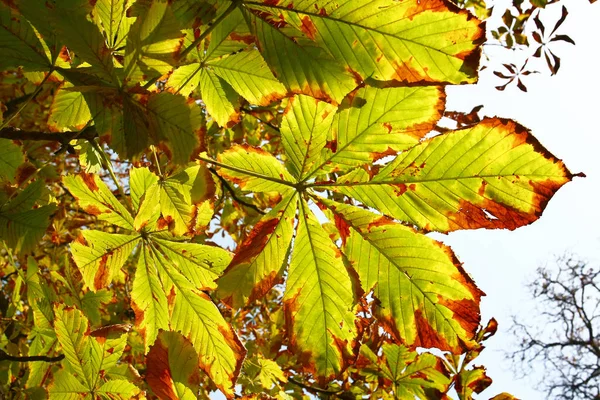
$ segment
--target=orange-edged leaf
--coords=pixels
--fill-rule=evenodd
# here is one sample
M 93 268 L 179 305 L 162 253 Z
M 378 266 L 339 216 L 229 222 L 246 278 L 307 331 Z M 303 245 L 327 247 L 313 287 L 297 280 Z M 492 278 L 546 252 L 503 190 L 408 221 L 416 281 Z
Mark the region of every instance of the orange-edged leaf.
M 161 281 L 158 274 L 158 265 L 153 253 L 147 246 L 143 246 L 140 254 L 134 278 L 131 296 L 131 306 L 135 313 L 136 324 L 136 329 L 141 335 L 144 340 L 145 349 L 148 351 L 150 346 L 155 342 L 160 329 L 169 330 L 169 322 L 168 301 Z
M 347 195 L 394 218 L 408 222 L 423 230 L 445 232 L 461 229 L 494 228 L 506 228 L 512 230 L 537 220 L 550 199 L 558 189 L 573 177 L 561 161 L 556 159 L 522 126 L 512 121 L 493 118 L 484 120 L 475 126 L 434 137 L 404 152 L 372 177 L 363 169 L 356 169 L 341 177 L 334 183 L 321 185 Z
M 343 170 L 357 165 L 370 164 L 386 156 L 395 155 L 400 151 L 416 145 L 427 133 L 431 131 L 443 114 L 445 103 L 445 94 L 442 88 L 433 86 L 417 87 L 382 88 L 367 86 L 351 93 L 340 106 L 328 136 L 322 160 L 312 171 L 318 173 L 334 170 Z
M 199 387 L 200 378 L 198 368 L 198 356 L 191 343 L 177 332 L 163 332 L 159 333 L 158 337 L 146 357 L 146 381 L 156 396 L 164 400 L 195 400 Z
M 458 354 L 476 345 L 474 337 L 480 322 L 479 305 L 482 293 L 463 269 L 450 248 L 390 219 L 360 208 L 324 199 L 320 201 L 335 213 L 336 224 L 345 243 L 344 253 L 358 274 L 364 291 L 372 292 L 377 301 L 374 306 L 374 313 L 384 328 L 397 340 L 412 348 L 417 347 L 436 348 Z
M 205 293 L 197 288 L 188 280 L 155 252 L 155 255 L 161 278 L 169 295 L 169 312 L 171 329 L 179 332 L 190 341 L 198 353 L 199 357 L 199 366 L 225 395 L 231 397 L 234 389 L 234 384 L 238 376 L 245 356 L 246 350 L 232 327 L 227 323 L 210 297 Z
M 298 95 L 289 99 L 284 110 L 281 126 L 281 134 L 290 170 L 296 178 L 303 179 L 315 166 L 321 164 L 321 153 L 326 146 L 327 136 L 333 122 L 337 108 L 326 102 L 317 100 L 311 97 L 303 95 Z
M 312 73 L 319 77 L 310 67 L 324 71 L 334 71 L 327 63 L 329 57 L 359 83 L 369 77 L 384 81 L 394 80 L 408 83 L 421 82 L 470 83 L 476 81 L 480 52 L 478 44 L 485 40 L 485 30 L 482 22 L 465 10 L 461 10 L 448 0 L 413 0 L 403 1 L 381 0 L 343 0 L 332 2 L 281 0 L 245 0 L 244 4 L 254 17 L 251 22 L 259 40 L 259 47 L 284 84 L 294 78 L 293 83 L 302 83 L 298 77 Z M 336 78 L 325 77 L 324 81 L 333 89 L 345 82 L 345 75 L 339 74 Z M 301 54 L 292 45 L 305 49 L 314 48 L 323 51 Z M 337 100 L 334 91 L 326 87 L 324 91 L 333 93 L 332 99 Z M 287 57 L 279 57 L 275 52 L 283 53 Z M 303 92 L 310 95 L 310 91 Z
M 342 254 L 319 223 L 306 202 L 303 199 L 299 211 L 299 220 L 292 253 L 284 297 L 284 311 L 291 348 L 298 354 L 303 370 L 312 372 L 322 381 L 332 380 L 347 367 L 348 358 L 353 352 L 357 332 L 355 322 L 356 295 L 353 281 L 342 258 Z
M 431 395 L 446 392 L 450 382 L 446 371 L 442 361 L 431 353 L 424 353 L 419 355 L 415 352 L 409 351 L 404 347 L 394 344 L 387 343 L 383 345 L 383 360 L 385 360 L 385 367 L 382 368 L 386 377 L 392 381 L 394 385 L 394 392 L 395 398 L 404 399 L 410 399 L 414 398 L 425 399 L 433 398 Z
M 230 306 L 236 309 L 240 308 L 252 301 L 262 298 L 274 285 L 282 280 L 283 271 L 286 267 L 293 234 L 297 201 L 297 196 L 292 196 L 282 201 L 270 212 L 258 222 L 248 237 L 239 247 L 234 257 L 221 278 L 217 281 L 218 285 L 217 295 Z
M 81 273 L 86 286 L 94 292 L 107 287 L 111 283 L 113 278 L 128 259 L 135 247 L 141 239 L 139 235 L 132 235 L 116 234 L 93 230 L 83 230 L 81 235 L 71 246 L 71 250 L 73 258 Z
M 231 86 L 231 85 L 215 73 L 212 69 L 205 68 L 200 72 L 199 81 L 199 87 L 202 94 L 202 99 L 210 115 L 217 123 L 220 127 L 231 127 L 239 122 L 240 118 L 240 105 L 239 96 Z
M 219 168 L 219 174 L 223 177 L 239 185 L 241 189 L 245 191 L 264 192 L 278 192 L 282 194 L 289 192 L 291 188 L 289 184 L 293 184 L 295 180 L 279 160 L 268 152 L 256 147 L 245 145 L 236 145 L 219 155 L 217 159 Z
M 278 7 L 273 13 L 265 12 L 265 7 L 256 7 L 252 3 L 252 8 L 245 8 L 245 15 L 257 40 L 257 46 L 265 59 L 272 69 L 276 78 L 292 93 L 304 94 L 333 103 L 339 104 L 345 95 L 356 87 L 356 83 L 352 74 L 344 69 L 343 65 L 324 49 L 317 46 L 299 30 L 289 26 L 286 22 L 278 17 L 286 12 L 284 7 Z M 249 5 L 251 2 L 243 2 Z M 255 3 L 259 6 L 263 4 Z
M 481 366 L 470 369 L 463 369 L 457 376 L 455 387 L 460 400 L 473 400 L 473 393 L 480 393 L 492 384 L 492 380 L 487 375 L 484 367 Z
M 81 208 L 86 212 L 100 219 L 129 230 L 134 230 L 133 223 L 133 218 L 126 208 L 119 202 L 99 176 L 83 172 L 75 176 L 64 176 L 63 183 L 76 200 Z
M 285 87 L 275 78 L 258 50 L 253 49 L 244 51 L 216 60 L 207 62 L 216 74 L 224 80 L 238 93 L 252 104 L 265 106 L 284 97 L 287 92 Z

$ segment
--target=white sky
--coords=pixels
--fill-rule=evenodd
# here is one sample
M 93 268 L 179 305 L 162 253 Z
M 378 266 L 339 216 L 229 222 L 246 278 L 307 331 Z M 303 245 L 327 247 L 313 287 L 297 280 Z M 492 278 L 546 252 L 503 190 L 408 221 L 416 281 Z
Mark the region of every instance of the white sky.
M 551 77 L 544 65 L 538 64 L 543 74 L 524 77 L 529 93 L 522 93 L 513 84 L 502 93 L 493 88 L 502 82 L 488 70 L 484 70 L 477 85 L 448 88 L 448 110 L 470 111 L 473 106 L 485 104 L 481 114 L 514 119 L 529 128 L 545 147 L 564 162 L 573 173 L 584 172 L 588 178 L 577 178 L 563 187 L 549 203 L 542 218 L 530 226 L 513 231 L 465 231 L 435 236 L 452 247 L 482 290 L 487 293 L 482 302 L 483 321 L 493 316 L 499 321 L 499 332 L 489 342 L 487 348 L 477 362 L 488 367 L 488 374 L 495 382 L 479 398 L 487 399 L 504 391 L 526 400 L 546 399 L 543 393 L 533 389 L 543 372 L 540 367 L 539 376 L 516 381 L 502 351 L 510 350 L 513 338 L 508 331 L 511 326 L 511 315 L 515 314 L 526 320 L 534 305 L 524 284 L 532 278 L 537 267 L 546 264 L 552 267 L 554 257 L 568 251 L 581 255 L 600 266 L 600 234 L 598 228 L 600 221 L 599 201 L 600 197 L 600 131 L 597 118 L 600 112 L 598 67 L 600 63 L 598 40 L 600 36 L 600 7 L 583 0 L 567 2 L 569 15 L 559 32 L 569 35 L 578 45 L 552 43 L 552 48 L 563 62 L 557 76 Z M 542 19 L 550 30 L 560 15 L 560 6 L 551 6 Z M 504 52 L 495 56 L 504 56 L 507 63 L 520 57 Z

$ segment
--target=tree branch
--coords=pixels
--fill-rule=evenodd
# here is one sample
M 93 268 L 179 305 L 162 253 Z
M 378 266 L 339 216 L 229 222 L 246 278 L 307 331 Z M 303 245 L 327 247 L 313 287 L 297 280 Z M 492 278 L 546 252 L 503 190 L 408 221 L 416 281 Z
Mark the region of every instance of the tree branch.
M 255 205 L 248 202 L 238 197 L 233 188 L 229 183 L 229 182 L 219 175 L 217 171 L 213 168 L 208 168 L 210 172 L 218 178 L 222 185 L 230 194 L 233 200 L 247 207 L 252 209 L 261 215 L 265 215 L 266 213 Z
M 316 387 L 306 384 L 292 377 L 288 377 L 288 381 L 309 391 L 326 394 L 338 394 L 344 391 L 341 390 L 329 390 Z
M 9 361 L 18 362 L 33 362 L 37 361 L 50 362 L 58 362 L 64 359 L 66 357 L 62 354 L 56 357 L 40 356 L 13 356 L 8 354 L 4 351 L 0 349 L 0 361 L 5 361 L 5 360 Z
M 6 127 L 1 129 L 0 130 L 0 138 L 15 140 L 49 141 L 54 141 L 66 144 L 76 138 L 91 140 L 97 137 L 96 129 L 92 127 L 82 130 L 84 131 L 56 132 L 50 132 L 30 131 L 20 130 L 13 127 Z

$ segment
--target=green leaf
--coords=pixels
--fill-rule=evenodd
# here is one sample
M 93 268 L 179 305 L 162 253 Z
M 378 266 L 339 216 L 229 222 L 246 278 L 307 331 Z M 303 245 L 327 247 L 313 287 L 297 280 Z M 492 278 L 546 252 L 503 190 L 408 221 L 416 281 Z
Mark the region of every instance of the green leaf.
M 160 281 L 157 268 L 157 262 L 148 246 L 143 246 L 140 254 L 135 273 L 131 297 L 132 300 L 131 305 L 135 313 L 136 319 L 136 327 L 144 339 L 145 349 L 147 352 L 157 337 L 160 329 L 169 330 L 169 314 L 167 301 L 167 297 Z
M 336 183 L 317 185 L 350 196 L 394 218 L 408 222 L 426 231 L 448 232 L 459 229 L 500 228 L 514 229 L 531 223 L 539 217 L 546 203 L 561 186 L 572 179 L 572 175 L 561 161 L 557 160 L 533 138 L 525 128 L 511 121 L 499 119 L 486 119 L 473 127 L 452 132 L 432 138 L 404 152 L 371 178 L 365 170 L 358 169 L 338 178 Z
M 254 37 L 251 33 L 249 28 L 240 9 L 236 8 L 219 24 L 215 27 L 210 36 L 210 42 L 206 54 L 206 59 L 215 59 L 222 56 L 236 53 L 253 45 L 255 41 Z M 218 14 L 220 15 L 229 4 L 223 3 L 221 6 L 222 10 Z
M 73 375 L 65 370 L 60 370 L 55 376 L 53 381 L 49 388 L 49 400 L 80 400 L 90 391 Z
M 234 146 L 228 150 L 220 154 L 217 159 L 219 163 L 219 172 L 221 176 L 234 182 L 239 185 L 241 189 L 245 191 L 264 192 L 278 192 L 282 194 L 289 192 L 291 187 L 284 183 L 292 184 L 295 180 L 279 160 L 269 153 L 259 148 L 246 145 L 242 146 Z
M 135 228 L 139 230 L 148 224 L 152 225 L 159 211 L 162 216 L 161 225 L 168 226 L 173 233 L 178 236 L 195 233 L 204 229 L 211 218 L 213 210 L 211 202 L 214 197 L 216 188 L 211 174 L 205 166 L 195 164 L 170 177 L 163 180 L 158 180 L 147 188 L 147 193 L 140 207 L 135 220 Z
M 463 369 L 457 376 L 456 384 L 455 386 L 460 400 L 473 400 L 473 393 L 480 393 L 486 389 L 487 387 L 491 385 L 492 381 L 487 375 L 484 367 L 481 366 L 470 369 Z
M 0 139 L 0 179 L 6 180 L 10 182 L 15 182 L 16 174 L 20 165 L 24 163 L 25 159 L 20 146 L 16 144 L 12 141 L 7 139 Z
M 206 106 L 207 110 L 214 120 L 222 127 L 231 127 L 239 122 L 240 118 L 239 108 L 240 110 L 239 96 L 228 83 L 218 76 L 210 69 L 204 69 L 200 72 L 199 87 L 202 94 L 202 99 Z
M 175 296 L 171 303 L 170 312 L 170 321 L 172 330 L 178 331 L 192 343 L 199 355 L 199 366 L 206 372 L 217 387 L 227 395 L 232 395 L 234 383 L 239 373 L 246 351 L 243 345 L 231 327 L 224 319 L 210 297 L 205 293 L 194 287 L 185 277 L 165 263 L 163 259 L 156 259 L 164 281 L 169 280 L 170 284 L 167 290 Z
M 421 87 L 379 88 L 367 86 L 351 93 L 341 105 L 328 136 L 322 162 L 311 171 L 321 173 L 320 169 L 327 171 L 345 169 L 359 165 L 370 164 L 388 155 L 395 155 L 399 152 L 415 145 L 433 128 L 443 114 L 445 94 L 442 88 L 430 86 Z
M 90 344 L 88 338 L 88 321 L 83 314 L 79 310 L 66 308 L 63 304 L 55 307 L 55 322 L 54 327 L 65 358 L 77 378 L 89 392 L 95 388 L 95 381 L 97 377 L 93 375 L 94 366 L 93 364 L 99 360 L 91 358 L 90 349 Z M 70 379 L 68 384 L 71 385 Z
M 207 63 L 213 70 L 215 74 L 224 80 L 238 93 L 252 104 L 266 106 L 273 102 L 282 98 L 286 95 L 286 88 L 275 78 L 258 50 L 253 50 L 244 51 L 213 61 Z
M 442 393 L 446 392 L 450 382 L 441 359 L 440 359 L 429 353 L 425 353 L 418 355 L 414 352 L 409 352 L 406 348 L 393 344 L 387 343 L 383 345 L 383 353 L 386 364 L 384 371 L 389 379 L 393 381 L 394 385 L 394 393 L 397 398 L 415 398 L 426 399 L 431 398 L 433 394 Z M 431 394 L 432 389 L 436 391 Z
M 107 289 L 103 289 L 96 292 L 90 291 L 86 292 L 81 299 L 81 306 L 83 311 L 93 325 L 100 325 L 102 316 L 101 311 L 101 305 L 109 303 L 113 298 L 113 293 Z
M 303 199 L 299 211 L 299 220 L 291 258 L 284 298 L 284 309 L 289 331 L 291 348 L 298 353 L 301 360 L 305 360 L 303 368 L 309 371 L 314 369 L 314 373 L 323 380 L 330 380 L 336 377 L 346 366 L 347 355 L 352 354 L 356 333 L 355 318 L 356 298 L 354 285 L 340 253 L 316 219 L 308 209 L 308 205 Z
M 91 230 L 81 231 L 81 235 L 71 246 L 71 251 L 73 258 L 81 273 L 86 286 L 94 292 L 108 287 L 112 280 L 127 260 L 135 247 L 142 238 L 138 235 L 113 234 L 100 231 Z
M 476 345 L 474 337 L 480 321 L 479 304 L 482 293 L 463 269 L 450 248 L 390 219 L 356 207 L 323 199 L 318 200 L 333 211 L 344 245 L 344 252 L 358 274 L 363 290 L 367 293 L 372 290 L 377 301 L 374 306 L 374 312 L 382 326 L 399 342 L 411 347 L 437 348 L 459 354 Z
M 97 26 L 86 18 L 87 14 L 91 11 L 91 6 L 89 2 L 82 0 L 65 0 L 54 2 L 48 11 L 48 15 L 52 25 L 56 31 L 57 37 L 72 51 L 82 60 L 88 63 L 91 71 L 99 77 L 107 82 L 116 83 L 118 80 L 116 76 L 113 58 L 111 51 L 106 45 L 105 39 Z
M 245 6 L 254 14 L 253 23 L 265 57 L 282 76 L 281 80 L 286 83 L 283 74 L 293 70 L 298 76 L 302 68 L 289 65 L 281 66 L 272 53 L 278 50 L 288 56 L 283 58 L 303 66 L 303 62 L 312 63 L 318 68 L 326 69 L 327 66 L 305 56 L 305 60 L 288 50 L 292 48 L 290 39 L 285 44 L 281 38 L 295 37 L 298 44 L 307 49 L 310 44 L 319 49 L 342 68 L 356 76 L 358 81 L 371 77 L 377 80 L 387 81 L 392 80 L 409 83 L 420 82 L 471 83 L 476 80 L 480 52 L 478 44 L 486 38 L 483 24 L 466 11 L 459 9 L 451 3 L 438 0 L 424 2 L 415 0 L 396 2 L 385 0 L 344 0 L 320 5 L 311 1 L 298 3 L 290 0 L 276 2 L 244 1 Z M 328 83 L 336 82 L 333 77 L 324 79 Z M 333 96 L 338 103 L 340 98 Z
M 127 0 L 98 0 L 95 5 L 95 13 L 97 16 L 104 31 L 104 35 L 110 49 L 114 49 L 118 48 L 120 44 L 124 43 L 126 37 L 130 26 L 134 22 L 134 18 L 128 18 L 126 15 L 126 10 L 130 2 Z
M 187 98 L 200 84 L 203 68 L 200 63 L 194 63 L 181 66 L 175 69 L 166 82 L 166 87 L 170 89 L 173 93 L 182 95 Z M 204 90 L 210 97 L 211 90 L 218 90 L 212 86 L 212 82 L 205 82 Z M 213 109 L 217 107 L 216 105 L 210 104 Z M 203 93 L 203 97 L 208 96 Z
M 139 212 L 139 207 L 142 199 L 147 190 L 157 182 L 159 178 L 147 168 L 132 168 L 130 172 L 130 177 L 131 199 L 135 210 Z
M 86 126 L 91 118 L 90 110 L 82 93 L 72 90 L 65 90 L 69 86 L 64 86 L 56 92 L 50 110 L 49 126 L 54 130 L 59 131 L 65 130 L 76 131 L 80 130 Z
M 253 301 L 262 298 L 274 285 L 283 280 L 282 276 L 287 264 L 293 233 L 297 202 L 297 196 L 291 196 L 283 201 L 257 223 L 247 239 L 240 245 L 234 257 L 222 276 L 218 281 L 218 296 L 226 303 L 236 309 L 240 308 Z
M 55 212 L 56 208 L 55 204 L 43 205 L 37 208 L 32 208 L 35 204 L 41 200 L 43 189 L 43 183 L 40 179 L 29 185 L 15 197 L 6 203 L 0 206 L 0 239 L 5 241 L 7 245 L 19 253 L 24 254 L 33 250 L 44 235 L 49 224 L 50 216 Z
M 152 133 L 157 137 L 166 140 L 167 147 L 172 153 L 172 159 L 175 164 L 183 164 L 189 161 L 192 154 L 198 143 L 198 135 L 204 122 L 202 116 L 200 107 L 193 102 L 188 103 L 184 97 L 165 92 L 150 95 L 144 109 L 148 115 L 152 129 Z
M 346 94 L 355 88 L 357 84 L 352 74 L 345 69 L 343 65 L 324 49 L 316 45 L 300 31 L 291 27 L 287 28 L 287 22 L 280 19 L 280 15 L 285 14 L 284 8 L 277 8 L 273 14 L 266 13 L 266 18 L 262 12 L 270 9 L 260 4 L 255 5 L 251 2 L 244 2 L 248 8 L 244 12 L 253 33 L 257 39 L 257 47 L 273 70 L 275 76 L 291 93 L 304 94 L 323 100 L 339 104 Z
M 133 398 L 135 395 L 139 394 L 140 390 L 132 383 L 125 380 L 110 380 L 105 383 L 95 391 L 102 399 L 110 400 L 117 399 L 121 399 L 125 400 Z
M 192 283 L 198 290 L 207 290 L 216 289 L 215 279 L 221 276 L 221 275 L 231 260 L 231 256 L 229 252 L 218 247 L 210 246 L 194 243 L 187 243 L 164 240 L 156 238 L 154 242 L 161 251 L 172 264 L 170 265 L 176 269 Z
M 124 206 L 115 197 L 98 175 L 88 174 L 83 172 L 76 176 L 64 176 L 63 183 L 79 204 L 84 211 L 100 219 L 129 230 L 134 230 L 133 222 L 133 218 Z
M 157 340 L 150 350 L 146 357 L 146 364 L 148 368 L 146 372 L 146 380 L 152 390 L 159 398 L 170 399 L 195 400 L 199 387 L 198 355 L 189 341 L 177 332 L 160 332 Z
M 129 86 L 133 86 L 137 83 L 148 81 L 153 78 L 157 78 L 169 72 L 176 61 L 176 55 L 182 44 L 182 34 L 172 9 L 167 2 L 156 0 L 151 0 L 136 4 L 137 19 L 131 27 L 127 37 L 124 62 L 124 71 L 125 81 Z
M 45 47 L 28 20 L 21 16 L 14 5 L 9 2 L 0 2 L 0 48 L 2 48 L 2 57 L 0 60 L 0 70 L 15 69 L 20 66 L 29 71 L 46 71 L 50 70 L 52 63 L 45 50 Z
M 316 100 L 310 97 L 302 95 L 298 95 L 289 99 L 284 111 L 281 127 L 281 133 L 290 169 L 295 177 L 301 180 L 317 165 L 321 164 L 321 153 L 325 147 L 328 134 L 332 124 L 337 108 L 328 103 Z

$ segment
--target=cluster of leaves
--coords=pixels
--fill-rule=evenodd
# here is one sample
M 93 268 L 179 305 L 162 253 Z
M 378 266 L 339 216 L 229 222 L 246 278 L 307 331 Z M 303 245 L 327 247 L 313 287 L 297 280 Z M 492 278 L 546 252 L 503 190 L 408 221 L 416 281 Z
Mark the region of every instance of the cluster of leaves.
M 43 398 L 197 398 L 219 388 L 224 394 L 300 398 L 307 392 L 344 398 L 361 396 L 447 398 L 454 389 L 460 399 L 470 399 L 492 382 L 472 361 L 483 348 L 481 342 L 495 332 L 495 323 L 480 327 L 480 291 L 449 247 L 429 237 L 425 233 L 484 228 L 514 229 L 537 220 L 551 196 L 574 176 L 523 127 L 507 119 L 457 117 L 457 130 L 437 127 L 445 111 L 444 85 L 475 83 L 485 31 L 480 19 L 444 0 L 373 1 L 209 0 L 59 0 L 0 1 L 1 84 L 0 159 L 0 237 L 4 246 L 1 359 L 15 361 L 0 369 L 7 396 Z M 436 355 L 416 349 L 438 350 Z
M 551 43 L 561 42 L 576 44 L 568 35 L 556 32 L 565 21 L 568 15 L 567 7 L 562 0 L 512 0 L 511 6 L 505 9 L 499 9 L 495 11 L 504 11 L 501 17 L 501 24 L 492 28 L 491 33 L 493 41 L 489 41 L 486 45 L 499 45 L 506 49 L 527 54 L 524 60 L 519 66 L 513 62 L 501 63 L 498 69 L 495 65 L 494 74 L 505 82 L 495 88 L 502 91 L 509 85 L 514 82 L 520 90 L 526 92 L 527 88 L 523 81 L 523 77 L 540 72 L 536 69 L 527 68 L 534 60 L 543 58 L 551 75 L 555 75 L 560 67 L 560 58 L 550 48 Z M 478 17 L 483 18 L 491 16 L 494 6 L 489 7 L 484 0 L 461 0 L 456 2 L 462 7 L 473 11 Z M 551 30 L 547 30 L 542 19 L 542 13 L 550 6 L 554 7 L 562 5 L 561 15 Z M 596 0 L 590 0 L 591 4 Z M 485 64 L 481 69 L 486 68 Z

